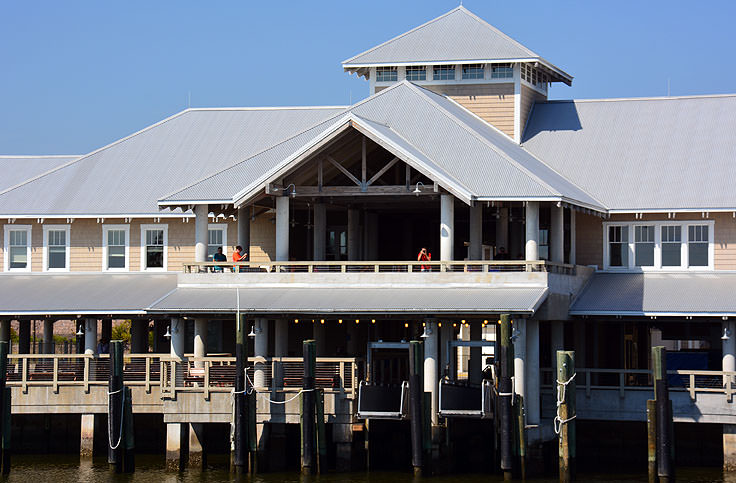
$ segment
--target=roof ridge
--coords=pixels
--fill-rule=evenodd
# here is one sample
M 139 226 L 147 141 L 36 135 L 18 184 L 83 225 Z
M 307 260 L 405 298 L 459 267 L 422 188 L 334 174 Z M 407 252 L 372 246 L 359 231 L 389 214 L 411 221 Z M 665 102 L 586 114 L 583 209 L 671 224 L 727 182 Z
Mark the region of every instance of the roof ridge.
M 374 51 L 377 49 L 408 35 L 425 27 L 459 10 L 465 10 L 462 6 L 458 6 L 447 12 L 424 23 L 390 39 L 365 51 L 359 53 L 348 59 L 343 61 L 342 64 L 344 65 L 354 60 L 359 57 Z
M 74 155 L 0 155 L 0 159 L 20 159 L 20 158 L 24 159 L 45 158 L 77 158 L 85 155 L 72 154 Z
M 132 138 L 136 136 L 176 118 L 190 111 L 192 109 L 186 109 L 153 124 L 131 134 L 106 145 L 95 150 L 45 172 L 28 179 L 16 185 L 0 191 L 0 195 L 3 195 L 11 191 L 50 174 L 65 168 L 90 157 L 91 156 Z
M 454 10 L 459 10 L 470 16 L 472 18 L 490 28 L 502 36 L 514 43 L 532 56 L 541 58 L 541 56 L 519 42 L 488 22 L 461 5 Z
M 188 111 L 254 111 L 287 110 L 336 109 L 344 109 L 351 106 L 348 105 L 322 106 L 313 105 L 315 106 L 254 106 L 250 107 L 246 106 L 240 107 L 205 107 L 189 108 Z

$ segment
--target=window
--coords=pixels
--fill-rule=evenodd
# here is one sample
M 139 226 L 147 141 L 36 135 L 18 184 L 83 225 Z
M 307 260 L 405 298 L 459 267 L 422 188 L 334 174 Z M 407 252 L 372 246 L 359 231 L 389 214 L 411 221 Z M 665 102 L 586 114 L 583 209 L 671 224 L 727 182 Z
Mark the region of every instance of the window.
M 44 225 L 44 270 L 55 271 L 69 271 L 69 259 L 70 229 L 69 225 Z
M 462 66 L 462 79 L 484 79 L 484 68 L 482 64 L 467 64 Z
M 227 224 L 209 224 L 208 229 L 207 261 L 213 261 L 213 257 L 218 248 L 222 247 L 224 255 L 228 256 L 227 243 Z
M 5 225 L 4 230 L 4 266 L 6 271 L 12 270 L 27 271 L 31 270 L 30 258 L 31 254 L 31 225 Z
M 151 225 L 141 225 L 141 270 L 165 270 L 167 266 L 168 226 L 161 224 L 153 224 Z
M 410 66 L 406 68 L 406 79 L 410 81 L 426 81 L 426 68 L 423 66 Z
M 549 229 L 540 229 L 539 231 L 538 252 L 538 256 L 540 260 L 549 260 Z
M 688 265 L 691 267 L 705 267 L 709 266 L 709 227 L 706 225 L 692 225 L 688 227 Z
M 628 267 L 628 226 L 609 226 L 608 238 L 609 242 L 609 257 L 608 264 L 612 267 Z
M 505 63 L 503 64 L 494 64 L 492 67 L 491 78 L 495 79 L 508 78 L 513 78 L 513 65 L 509 63 Z
M 455 65 L 449 65 L 447 66 L 435 66 L 433 73 L 433 80 L 455 80 Z
M 127 271 L 129 268 L 129 225 L 103 225 L 103 269 L 114 271 Z
M 681 258 L 681 226 L 661 226 L 662 254 L 662 267 L 678 267 L 682 265 Z
M 655 234 L 655 229 L 654 225 L 637 226 L 634 227 L 635 233 L 635 266 L 654 266 Z
M 397 67 L 377 67 L 376 74 L 376 82 L 384 82 L 397 81 Z

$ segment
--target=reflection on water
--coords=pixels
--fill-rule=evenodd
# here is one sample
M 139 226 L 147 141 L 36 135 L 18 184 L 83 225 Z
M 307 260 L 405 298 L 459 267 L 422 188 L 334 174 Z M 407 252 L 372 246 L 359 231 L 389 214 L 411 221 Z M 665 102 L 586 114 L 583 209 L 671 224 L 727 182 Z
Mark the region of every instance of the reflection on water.
M 19 455 L 14 457 L 11 475 L 7 481 L 40 483 L 44 482 L 63 483 L 114 481 L 136 483 L 238 482 L 261 483 L 291 482 L 298 483 L 331 483 L 335 482 L 364 483 L 417 482 L 410 473 L 382 472 L 339 474 L 332 474 L 316 477 L 302 477 L 295 473 L 266 474 L 239 478 L 229 473 L 224 467 L 213 467 L 204 472 L 188 471 L 178 474 L 164 472 L 162 456 L 138 455 L 136 473 L 129 475 L 112 475 L 104 458 L 79 462 L 76 457 L 68 455 Z M 724 476 L 718 468 L 678 468 L 677 480 L 702 483 L 711 482 L 736 483 L 736 474 Z M 647 481 L 646 474 L 579 474 L 577 481 L 632 482 Z M 499 475 L 463 475 L 448 475 L 423 479 L 431 483 L 467 482 L 474 483 L 503 481 Z M 536 482 L 557 482 L 556 478 L 528 480 Z

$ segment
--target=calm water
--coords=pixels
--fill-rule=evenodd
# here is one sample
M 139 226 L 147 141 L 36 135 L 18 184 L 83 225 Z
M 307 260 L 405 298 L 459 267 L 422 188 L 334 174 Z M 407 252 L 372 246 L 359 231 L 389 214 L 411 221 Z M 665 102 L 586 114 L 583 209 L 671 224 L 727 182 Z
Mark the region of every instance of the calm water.
M 376 472 L 369 473 L 333 474 L 318 477 L 306 478 L 294 473 L 267 474 L 239 480 L 222 468 L 211 468 L 204 472 L 193 472 L 187 471 L 180 474 L 168 473 L 164 471 L 162 457 L 138 455 L 136 472 L 132 475 L 112 475 L 104 458 L 95 459 L 94 462 L 80 463 L 75 457 L 69 456 L 37 455 L 39 456 L 15 456 L 9 482 L 29 482 L 38 483 L 47 482 L 60 483 L 109 481 L 130 482 L 232 482 L 241 481 L 257 483 L 297 482 L 330 483 L 334 482 L 365 483 L 412 482 L 417 481 L 408 473 L 398 473 Z M 725 482 L 736 483 L 736 474 L 725 477 L 718 469 L 688 468 L 678 468 L 678 481 L 699 482 Z M 578 482 L 594 481 L 617 482 L 647 481 L 646 474 L 619 474 L 613 475 L 591 474 L 578 474 Z M 481 475 L 477 474 L 434 477 L 422 479 L 429 482 L 463 482 L 474 483 L 503 481 L 496 475 Z M 528 481 L 540 482 L 556 482 L 556 479 L 536 479 Z

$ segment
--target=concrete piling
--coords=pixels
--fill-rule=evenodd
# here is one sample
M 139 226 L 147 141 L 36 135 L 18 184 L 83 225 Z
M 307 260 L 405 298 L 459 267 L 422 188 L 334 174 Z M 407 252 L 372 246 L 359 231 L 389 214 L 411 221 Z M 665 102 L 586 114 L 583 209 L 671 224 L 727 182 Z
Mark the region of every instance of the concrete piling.
M 513 392 L 511 378 L 513 374 L 511 336 L 511 319 L 509 314 L 502 314 L 500 328 L 500 348 L 499 355 L 500 369 L 498 389 L 498 405 L 500 449 L 500 465 L 504 476 L 504 480 L 508 481 L 512 479 L 513 461 L 512 447 L 513 441 L 513 430 L 512 407 Z
M 95 414 L 81 414 L 80 449 L 80 456 L 82 459 L 93 458 L 94 438 L 94 427 Z

